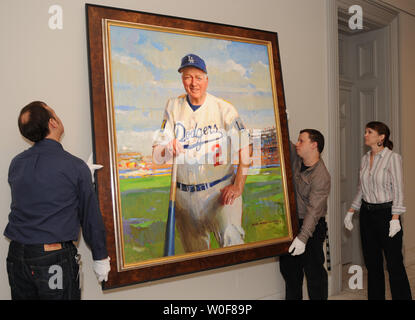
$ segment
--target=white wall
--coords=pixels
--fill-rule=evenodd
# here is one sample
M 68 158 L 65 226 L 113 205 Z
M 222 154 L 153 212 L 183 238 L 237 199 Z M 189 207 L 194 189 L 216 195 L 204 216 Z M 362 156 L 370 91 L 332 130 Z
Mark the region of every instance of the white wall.
M 404 241 L 404 255 L 406 265 L 415 264 L 415 235 L 412 231 L 415 227 L 415 199 L 413 196 L 413 190 L 415 190 L 415 170 L 413 165 L 415 162 L 415 152 L 413 138 L 413 124 L 415 117 L 415 91 L 413 90 L 415 81 L 415 1 L 411 0 L 381 0 L 385 3 L 400 11 L 399 18 L 399 41 L 400 87 L 401 119 L 402 152 L 404 176 L 404 193 L 405 205 L 407 209 L 406 213 L 403 217 Z
M 0 231 L 4 230 L 9 212 L 10 192 L 7 180 L 8 165 L 13 156 L 30 146 L 19 135 L 17 127 L 18 112 L 27 103 L 36 99 L 43 100 L 53 107 L 65 125 L 66 133 L 62 142 L 66 150 L 86 160 L 92 151 L 86 35 L 84 0 L 0 0 L 0 56 L 2 112 L 0 174 Z M 286 99 L 290 117 L 290 136 L 295 140 L 299 130 L 305 127 L 314 127 L 327 134 L 327 116 L 328 112 L 326 80 L 327 71 L 326 62 L 325 5 L 327 0 L 238 0 L 212 0 L 208 1 L 194 0 L 109 0 L 88 2 L 116 7 L 247 27 L 278 32 Z M 82 267 L 84 275 L 83 299 L 271 299 L 284 297 L 284 283 L 279 272 L 278 260 L 274 258 L 129 287 L 103 293 L 98 285 L 92 270 L 92 260 L 90 252 L 82 240 L 79 247 L 83 262 Z M 0 299 L 9 299 L 10 295 L 5 264 L 8 246 L 7 238 L 1 237 L 0 242 Z M 62 5 L 64 17 L 63 30 L 52 31 L 48 27 L 49 7 L 55 4 Z
M 414 196 L 415 184 L 415 170 L 414 166 L 415 160 L 415 144 L 413 138 L 413 131 L 415 115 L 415 93 L 414 89 L 415 77 L 415 9 L 413 17 L 405 13 L 401 14 L 399 18 L 400 38 L 400 51 L 401 75 L 400 79 L 401 83 L 402 127 L 402 151 L 404 175 L 404 181 L 405 203 L 407 210 L 403 218 L 404 224 L 404 239 L 405 255 L 406 265 L 415 264 L 415 233 L 412 231 L 415 227 L 415 200 Z

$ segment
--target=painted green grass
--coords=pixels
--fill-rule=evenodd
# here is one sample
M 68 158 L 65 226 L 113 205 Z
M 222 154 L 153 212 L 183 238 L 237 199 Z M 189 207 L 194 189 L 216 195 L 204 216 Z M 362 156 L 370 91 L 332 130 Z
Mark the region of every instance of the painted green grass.
M 137 223 L 131 223 L 124 231 L 124 251 L 127 265 L 163 256 L 164 236 L 168 207 L 170 184 L 170 176 L 154 176 L 144 178 L 120 180 L 122 214 L 124 219 L 139 218 L 144 220 Z M 262 169 L 258 175 L 248 175 L 243 195 L 243 227 L 245 231 L 245 242 L 248 243 L 282 237 L 287 235 L 287 228 L 284 205 L 284 199 L 281 181 L 281 173 L 279 168 Z M 176 254 L 184 253 L 178 232 L 176 232 Z M 220 247 L 212 233 L 211 238 L 211 248 Z
M 169 174 L 165 176 L 153 176 L 141 178 L 131 179 L 120 179 L 120 191 L 122 192 L 130 190 L 141 190 L 146 189 L 161 188 L 165 187 L 170 188 L 170 183 L 171 179 Z

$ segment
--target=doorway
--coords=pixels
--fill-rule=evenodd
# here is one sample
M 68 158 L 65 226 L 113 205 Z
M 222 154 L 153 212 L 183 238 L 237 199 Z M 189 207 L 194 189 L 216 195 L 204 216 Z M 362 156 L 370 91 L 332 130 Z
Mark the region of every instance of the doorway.
M 397 12 L 383 6 L 376 1 L 356 0 L 337 0 L 337 19 L 338 69 L 336 77 L 338 81 L 337 97 L 338 101 L 338 110 L 336 111 L 339 148 L 338 152 L 340 173 L 337 180 L 339 193 L 338 197 L 340 216 L 336 223 L 341 223 L 338 247 L 341 251 L 340 259 L 341 265 L 350 264 L 364 266 L 361 249 L 358 213 L 354 215 L 352 232 L 347 231 L 343 225 L 343 221 L 357 190 L 359 169 L 361 157 L 368 151 L 363 142 L 363 136 L 365 125 L 368 121 L 376 120 L 384 122 L 391 128 L 391 138 L 399 147 L 399 111 L 398 60 L 397 43 L 398 39 L 397 18 Z M 351 15 L 348 11 L 349 7 L 356 4 L 361 6 L 363 10 L 363 30 L 350 30 L 348 23 Z

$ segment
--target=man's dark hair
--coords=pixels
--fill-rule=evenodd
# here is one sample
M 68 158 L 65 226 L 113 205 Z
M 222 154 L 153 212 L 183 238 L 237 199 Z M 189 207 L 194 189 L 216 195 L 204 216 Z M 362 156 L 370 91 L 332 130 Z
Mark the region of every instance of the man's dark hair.
M 41 101 L 34 101 L 23 107 L 21 111 L 18 120 L 18 124 L 20 132 L 24 137 L 33 142 L 37 142 L 44 139 L 49 133 L 49 119 L 53 117 L 51 113 L 45 108 L 46 104 Z
M 325 142 L 324 137 L 318 130 L 312 129 L 304 129 L 300 131 L 300 135 L 301 134 L 305 132 L 309 134 L 309 138 L 312 142 L 316 142 L 319 153 L 323 153 L 321 152 L 323 151 Z

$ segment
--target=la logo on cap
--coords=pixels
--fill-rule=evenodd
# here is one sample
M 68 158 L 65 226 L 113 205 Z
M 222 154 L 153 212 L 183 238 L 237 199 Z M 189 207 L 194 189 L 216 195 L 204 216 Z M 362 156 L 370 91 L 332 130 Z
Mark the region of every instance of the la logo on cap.
M 207 74 L 207 71 L 205 63 L 200 57 L 194 54 L 186 54 L 188 55 L 184 55 L 181 61 L 181 65 L 178 70 L 178 72 L 181 72 L 182 69 L 186 67 L 193 67 L 197 68 L 201 70 L 205 73 Z

